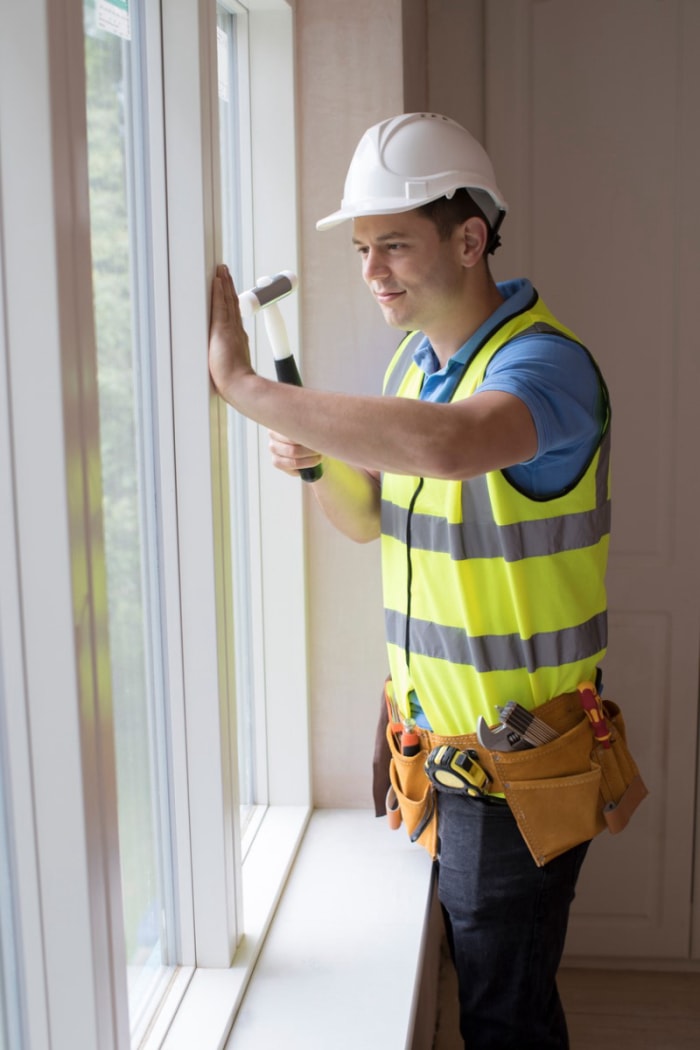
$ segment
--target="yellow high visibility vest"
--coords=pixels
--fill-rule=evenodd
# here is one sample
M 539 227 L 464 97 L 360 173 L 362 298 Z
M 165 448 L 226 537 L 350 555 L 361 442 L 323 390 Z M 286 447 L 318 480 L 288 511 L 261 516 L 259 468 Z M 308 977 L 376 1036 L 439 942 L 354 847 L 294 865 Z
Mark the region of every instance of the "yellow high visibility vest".
M 518 490 L 499 470 L 462 482 L 384 473 L 382 480 L 382 566 L 388 655 L 396 699 L 403 714 L 409 713 L 409 694 L 414 690 L 434 732 L 447 735 L 473 733 L 480 714 L 491 724 L 499 722 L 496 707 L 514 699 L 529 710 L 593 677 L 607 646 L 607 607 L 605 581 L 610 525 L 610 437 L 608 393 L 601 376 L 601 388 L 606 401 L 606 420 L 601 439 L 585 471 L 569 491 L 553 498 L 533 499 Z M 504 344 L 528 331 L 555 332 L 578 342 L 537 297 L 533 305 L 498 328 L 468 364 L 451 400 L 467 398 L 478 389 L 490 360 Z M 386 373 L 385 393 L 418 399 L 424 375 L 412 357 L 421 333 L 410 333 L 401 343 Z

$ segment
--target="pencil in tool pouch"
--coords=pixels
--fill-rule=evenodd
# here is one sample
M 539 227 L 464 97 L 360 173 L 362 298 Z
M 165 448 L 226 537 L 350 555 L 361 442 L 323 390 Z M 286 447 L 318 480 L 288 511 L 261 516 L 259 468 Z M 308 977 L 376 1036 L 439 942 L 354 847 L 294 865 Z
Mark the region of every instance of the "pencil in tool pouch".
M 276 374 L 278 381 L 292 385 L 301 386 L 302 382 L 296 362 L 291 352 L 285 322 L 277 304 L 279 300 L 290 294 L 297 287 L 297 276 L 289 271 L 283 271 L 273 276 L 259 278 L 255 287 L 238 295 L 242 318 L 249 318 L 262 309 L 267 335 L 272 349 Z M 300 469 L 301 479 L 308 482 L 317 481 L 322 475 L 322 466 L 319 464 L 313 467 Z

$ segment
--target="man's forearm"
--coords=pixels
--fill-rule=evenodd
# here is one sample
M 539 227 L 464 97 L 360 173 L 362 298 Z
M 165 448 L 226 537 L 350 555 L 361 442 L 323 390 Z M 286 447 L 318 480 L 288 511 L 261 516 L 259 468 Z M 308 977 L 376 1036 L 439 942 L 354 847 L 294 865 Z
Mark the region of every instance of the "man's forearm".
M 356 542 L 364 543 L 378 538 L 380 534 L 380 481 L 370 473 L 326 456 L 323 461 L 323 476 L 309 487 L 327 519 L 342 533 Z
M 239 411 L 261 424 L 286 434 L 291 440 L 347 463 L 359 464 L 375 472 L 385 472 L 461 480 L 530 459 L 537 449 L 537 438 L 532 418 L 524 403 L 512 395 L 496 391 L 477 394 L 467 400 L 450 404 L 438 404 L 397 397 L 371 397 L 332 393 L 297 387 L 286 387 L 248 371 L 218 385 L 221 395 Z

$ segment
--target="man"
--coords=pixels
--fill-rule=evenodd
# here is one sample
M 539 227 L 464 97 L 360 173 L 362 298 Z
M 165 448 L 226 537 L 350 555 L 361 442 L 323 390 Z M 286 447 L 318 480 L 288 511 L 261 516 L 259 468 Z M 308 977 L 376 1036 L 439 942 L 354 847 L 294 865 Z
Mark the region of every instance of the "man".
M 574 837 L 572 846 L 538 858 L 514 817 L 490 755 L 472 749 L 480 716 L 492 727 L 498 726 L 498 708 L 513 700 L 541 715 L 595 676 L 606 645 L 605 573 L 609 526 L 608 450 L 609 410 L 606 386 L 589 352 L 551 315 L 527 280 L 495 284 L 488 265 L 506 209 L 487 154 L 463 127 L 436 114 L 407 114 L 382 122 L 365 133 L 350 164 L 341 209 L 317 224 L 320 230 L 350 220 L 363 275 L 388 324 L 406 333 L 388 370 L 382 398 L 350 396 L 283 386 L 257 376 L 251 366 L 233 286 L 225 268 L 219 268 L 213 287 L 210 369 L 217 390 L 236 409 L 270 429 L 273 463 L 290 474 L 322 462 L 324 471 L 312 490 L 325 515 L 344 533 L 360 543 L 381 537 L 388 649 L 393 695 L 406 726 L 418 723 L 423 741 L 451 740 L 485 763 L 489 775 L 474 791 L 437 791 L 438 889 L 459 981 L 461 1033 L 469 1050 L 560 1050 L 569 1044 L 555 981 L 578 873 L 591 835 Z

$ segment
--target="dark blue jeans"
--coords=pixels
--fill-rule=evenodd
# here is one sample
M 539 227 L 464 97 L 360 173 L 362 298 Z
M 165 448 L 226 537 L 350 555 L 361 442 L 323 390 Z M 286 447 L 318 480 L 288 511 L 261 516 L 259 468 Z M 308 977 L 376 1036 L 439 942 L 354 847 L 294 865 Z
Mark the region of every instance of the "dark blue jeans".
M 564 946 L 569 910 L 588 843 L 578 846 L 538 869 L 508 807 L 458 795 L 438 793 L 438 893 L 445 918 L 448 941 L 458 975 L 461 1031 L 466 1050 L 567 1050 L 569 1045 L 566 1023 L 556 984 L 556 976 Z

